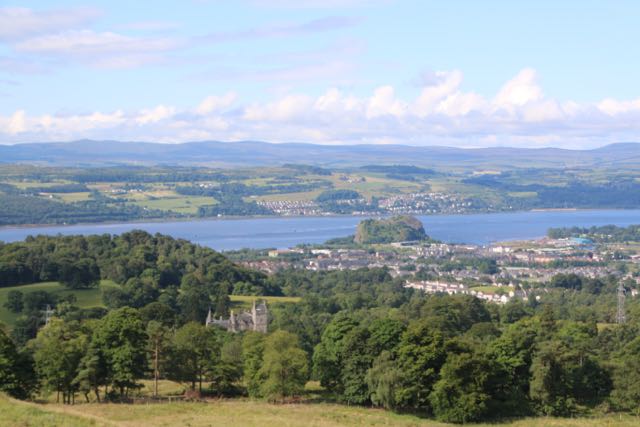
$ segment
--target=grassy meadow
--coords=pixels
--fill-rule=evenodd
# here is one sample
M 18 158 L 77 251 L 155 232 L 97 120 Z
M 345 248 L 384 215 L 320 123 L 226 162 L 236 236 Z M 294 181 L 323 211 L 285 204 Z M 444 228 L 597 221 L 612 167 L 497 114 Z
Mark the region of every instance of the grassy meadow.
M 46 282 L 10 287 L 0 288 L 0 322 L 11 325 L 19 315 L 9 311 L 3 304 L 7 299 L 7 294 L 12 290 L 18 290 L 26 294 L 37 291 L 45 291 L 55 295 L 64 296 L 71 294 L 75 295 L 77 299 L 76 305 L 83 308 L 103 306 L 101 298 L 102 290 L 108 287 L 118 286 L 110 280 L 102 280 L 99 287 L 90 289 L 80 290 L 71 290 L 66 288 L 58 282 Z
M 0 396 L 0 426 L 74 427 L 95 426 L 151 426 L 155 427 L 168 426 L 210 427 L 217 426 L 292 427 L 296 426 L 315 427 L 369 426 L 428 427 L 440 427 L 449 425 L 408 415 L 401 415 L 378 409 L 319 403 L 308 403 L 279 405 L 243 399 L 227 400 L 214 400 L 206 402 L 189 402 L 146 404 L 77 404 L 72 406 L 55 404 L 40 404 L 20 402 Z M 563 419 L 545 417 L 525 419 L 496 424 L 475 424 L 479 427 L 492 426 L 518 427 L 636 427 L 640 422 L 637 417 L 613 415 L 589 419 L 585 418 Z
M 11 312 L 3 305 L 7 298 L 7 294 L 12 290 L 19 290 L 25 294 L 37 291 L 45 291 L 56 295 L 63 296 L 74 294 L 77 299 L 76 305 L 82 308 L 99 307 L 103 306 L 102 299 L 102 291 L 109 287 L 119 286 L 108 280 L 102 280 L 98 288 L 82 290 L 71 290 L 66 288 L 58 282 L 48 282 L 0 288 L 0 322 L 11 326 L 19 315 Z M 230 298 L 233 309 L 249 309 L 254 301 L 260 299 L 266 300 L 268 304 L 283 303 L 296 303 L 300 301 L 300 297 L 283 297 L 271 296 L 263 297 L 236 295 L 231 295 Z

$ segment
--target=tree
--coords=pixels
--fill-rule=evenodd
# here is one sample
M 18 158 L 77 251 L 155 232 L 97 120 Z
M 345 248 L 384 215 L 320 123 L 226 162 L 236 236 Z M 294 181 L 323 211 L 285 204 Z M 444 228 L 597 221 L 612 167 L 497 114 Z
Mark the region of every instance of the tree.
M 306 353 L 299 346 L 297 336 L 285 331 L 277 331 L 266 337 L 262 367 L 260 373 L 264 380 L 260 387 L 262 395 L 270 401 L 283 401 L 287 397 L 296 395 L 302 392 L 307 379 L 308 367 Z
M 637 338 L 626 346 L 621 355 L 619 355 L 616 361 L 613 378 L 614 387 L 610 397 L 616 409 L 622 410 L 631 411 L 636 415 L 640 415 L 640 338 Z
M 167 339 L 169 331 L 164 325 L 157 321 L 153 320 L 147 324 L 146 332 L 149 338 L 149 349 L 151 356 L 154 381 L 154 397 L 158 397 L 158 382 L 160 375 L 160 365 L 164 358 L 164 351 L 167 344 Z
M 574 400 L 570 394 L 570 390 L 569 379 L 566 372 L 561 363 L 561 355 L 562 351 L 560 343 L 553 341 L 548 341 L 543 344 L 536 354 L 532 362 L 531 369 L 530 396 L 533 401 L 537 404 L 539 412 L 546 415 L 565 415 L 571 412 L 574 406 Z
M 440 378 L 434 386 L 433 391 L 429 397 L 436 419 L 446 422 L 463 423 L 479 421 L 487 417 L 490 412 L 493 389 L 495 385 L 495 378 L 501 376 L 497 365 L 484 356 L 465 352 L 460 354 L 451 354 L 447 359 L 440 372 Z
M 147 337 L 143 323 L 138 310 L 126 307 L 111 311 L 99 321 L 93 333 L 91 345 L 95 354 L 102 358 L 106 374 L 106 380 L 122 397 L 127 397 L 130 390 L 139 386 L 136 380 L 143 377 L 145 370 Z
M 77 374 L 77 368 L 87 348 L 88 337 L 82 333 L 75 322 L 66 323 L 59 319 L 52 319 L 49 324 L 41 329 L 34 340 L 29 343 L 34 356 L 36 370 L 45 387 L 56 391 L 57 397 L 56 401 L 58 402 L 62 392 L 63 403 L 71 404 L 74 400 L 77 384 L 73 382 Z
M 401 383 L 396 395 L 397 401 L 399 406 L 427 413 L 431 410 L 429 396 L 438 377 L 439 372 L 446 359 L 445 340 L 441 333 L 432 327 L 429 321 L 422 319 L 411 324 L 403 335 L 397 350 L 397 364 L 402 374 Z
M 24 304 L 23 297 L 23 293 L 18 290 L 12 290 L 7 293 L 7 301 L 3 304 L 7 309 L 14 313 L 19 313 L 23 310 Z
M 243 336 L 242 349 L 242 353 L 244 372 L 243 374 L 245 386 L 250 397 L 260 397 L 260 386 L 262 379 L 260 370 L 262 363 L 264 351 L 265 337 L 262 333 L 254 332 L 248 332 Z
M 319 379 L 322 386 L 330 390 L 341 394 L 344 388 L 342 375 L 343 339 L 351 330 L 357 326 L 357 322 L 344 312 L 341 312 L 334 316 L 323 332 L 321 340 L 314 350 L 313 361 L 314 376 Z
M 0 391 L 6 393 L 15 398 L 24 399 L 29 398 L 36 389 L 37 385 L 35 374 L 33 370 L 33 363 L 27 355 L 18 352 L 15 345 L 2 329 L 0 329 Z
M 507 327 L 501 336 L 491 343 L 487 349 L 489 356 L 499 364 L 504 373 L 505 380 L 508 386 L 509 401 L 501 407 L 504 414 L 524 415 L 531 412 L 529 397 L 530 375 L 531 365 L 539 333 L 539 326 L 536 321 L 529 319 L 523 319 Z
M 90 345 L 86 353 L 81 360 L 78 369 L 78 373 L 74 379 L 74 383 L 79 391 L 83 393 L 87 402 L 90 402 L 89 393 L 93 392 L 98 402 L 101 402 L 100 393 L 100 386 L 107 384 L 107 367 L 104 360 L 96 346 Z
M 219 283 L 217 289 L 215 299 L 215 309 L 214 313 L 216 317 L 226 317 L 229 315 L 230 299 L 229 295 L 228 284 L 224 283 Z
M 57 303 L 57 299 L 55 295 L 51 293 L 44 291 L 34 291 L 25 294 L 23 298 L 24 306 L 23 311 L 29 314 L 39 314 L 42 310 L 46 309 L 47 305 L 53 306 Z
M 206 376 L 216 365 L 219 361 L 221 344 L 214 328 L 208 328 L 201 323 L 189 322 L 177 330 L 172 340 L 169 354 L 170 360 L 167 364 L 169 377 L 180 382 L 187 382 L 191 384 L 191 389 L 195 390 L 197 383 L 200 393 L 202 390 L 202 384 Z
M 19 347 L 23 347 L 28 341 L 36 336 L 38 329 L 42 322 L 42 314 L 37 312 L 27 315 L 20 315 L 14 322 L 13 328 L 11 331 L 11 337 L 17 345 Z
M 242 336 L 234 334 L 228 334 L 221 348 L 220 361 L 214 367 L 210 375 L 212 383 L 212 387 L 218 395 L 235 395 L 241 393 L 237 385 L 243 374 L 243 363 Z
M 98 286 L 100 278 L 100 270 L 95 260 L 91 258 L 85 257 L 86 258 L 74 259 L 65 259 L 60 262 L 59 269 L 59 279 L 62 284 L 71 289 L 84 289 Z
M 145 323 L 152 321 L 156 321 L 167 327 L 174 325 L 176 318 L 176 314 L 170 306 L 164 303 L 156 301 L 146 305 L 139 310 L 142 318 Z
M 103 290 L 102 295 L 102 300 L 106 307 L 110 309 L 115 309 L 123 307 L 129 305 L 129 299 L 130 295 L 125 290 L 120 287 L 110 287 Z
M 366 328 L 358 327 L 352 330 L 344 337 L 343 344 L 342 371 L 341 375 L 344 387 L 342 397 L 348 404 L 367 404 L 370 400 L 370 394 L 366 379 L 367 372 L 371 366 L 374 358 L 370 344 L 370 333 Z
M 398 400 L 397 393 L 401 384 L 402 374 L 397 365 L 397 361 L 393 359 L 391 352 L 387 351 L 383 351 L 374 361 L 371 368 L 367 371 L 366 380 L 371 398 L 373 404 L 384 407 L 386 409 L 396 409 L 398 406 Z
M 203 322 L 210 307 L 211 301 L 205 285 L 196 274 L 188 274 L 183 277 L 177 302 L 181 312 L 184 321 Z

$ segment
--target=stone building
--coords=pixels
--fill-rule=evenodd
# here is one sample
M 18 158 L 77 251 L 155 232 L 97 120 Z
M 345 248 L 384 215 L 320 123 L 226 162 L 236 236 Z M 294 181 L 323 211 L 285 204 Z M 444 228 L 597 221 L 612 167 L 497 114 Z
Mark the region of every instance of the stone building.
M 211 326 L 213 325 L 221 327 L 231 332 L 248 331 L 255 331 L 263 333 L 267 333 L 268 319 L 268 311 L 266 303 L 264 300 L 260 300 L 256 305 L 256 301 L 254 301 L 251 311 L 244 311 L 237 314 L 236 315 L 232 309 L 229 319 L 223 319 L 221 315 L 220 319 L 215 319 L 212 314 L 210 308 L 206 320 L 206 326 Z

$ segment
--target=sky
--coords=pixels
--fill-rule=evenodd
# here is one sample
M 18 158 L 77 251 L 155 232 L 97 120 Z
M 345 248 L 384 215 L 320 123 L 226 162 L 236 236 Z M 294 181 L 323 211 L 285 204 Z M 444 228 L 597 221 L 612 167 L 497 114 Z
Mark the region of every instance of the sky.
M 499 0 L 214 0 L 0 1 L 0 144 L 91 139 L 172 143 L 207 140 L 232 141 L 303 142 L 327 144 L 391 144 L 483 147 L 490 146 L 592 148 L 616 142 L 640 141 L 640 2 L 636 0 L 591 1 Z

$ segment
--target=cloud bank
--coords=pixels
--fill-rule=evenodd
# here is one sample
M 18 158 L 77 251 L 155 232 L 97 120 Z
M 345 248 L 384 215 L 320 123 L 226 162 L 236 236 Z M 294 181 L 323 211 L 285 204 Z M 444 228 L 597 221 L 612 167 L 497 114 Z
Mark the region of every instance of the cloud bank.
M 587 148 L 620 141 L 640 140 L 640 100 L 624 100 L 606 99 L 596 103 L 579 103 L 548 98 L 538 83 L 535 69 L 525 68 L 502 86 L 494 96 L 486 97 L 460 89 L 464 76 L 460 70 L 431 72 L 411 99 L 401 99 L 392 85 L 379 86 L 368 96 L 356 96 L 331 87 L 319 96 L 292 93 L 263 102 L 245 102 L 234 92 L 202 96 L 201 101 L 189 108 L 180 109 L 169 104 L 153 106 L 137 111 L 121 110 L 80 114 L 59 114 L 29 115 L 27 111 L 19 110 L 8 116 L 0 116 L 0 142 L 58 141 L 84 138 L 178 142 L 198 140 L 261 140 L 275 142 L 299 141 L 327 144 L 388 143 L 418 145 L 445 145 L 461 147 L 504 146 Z

